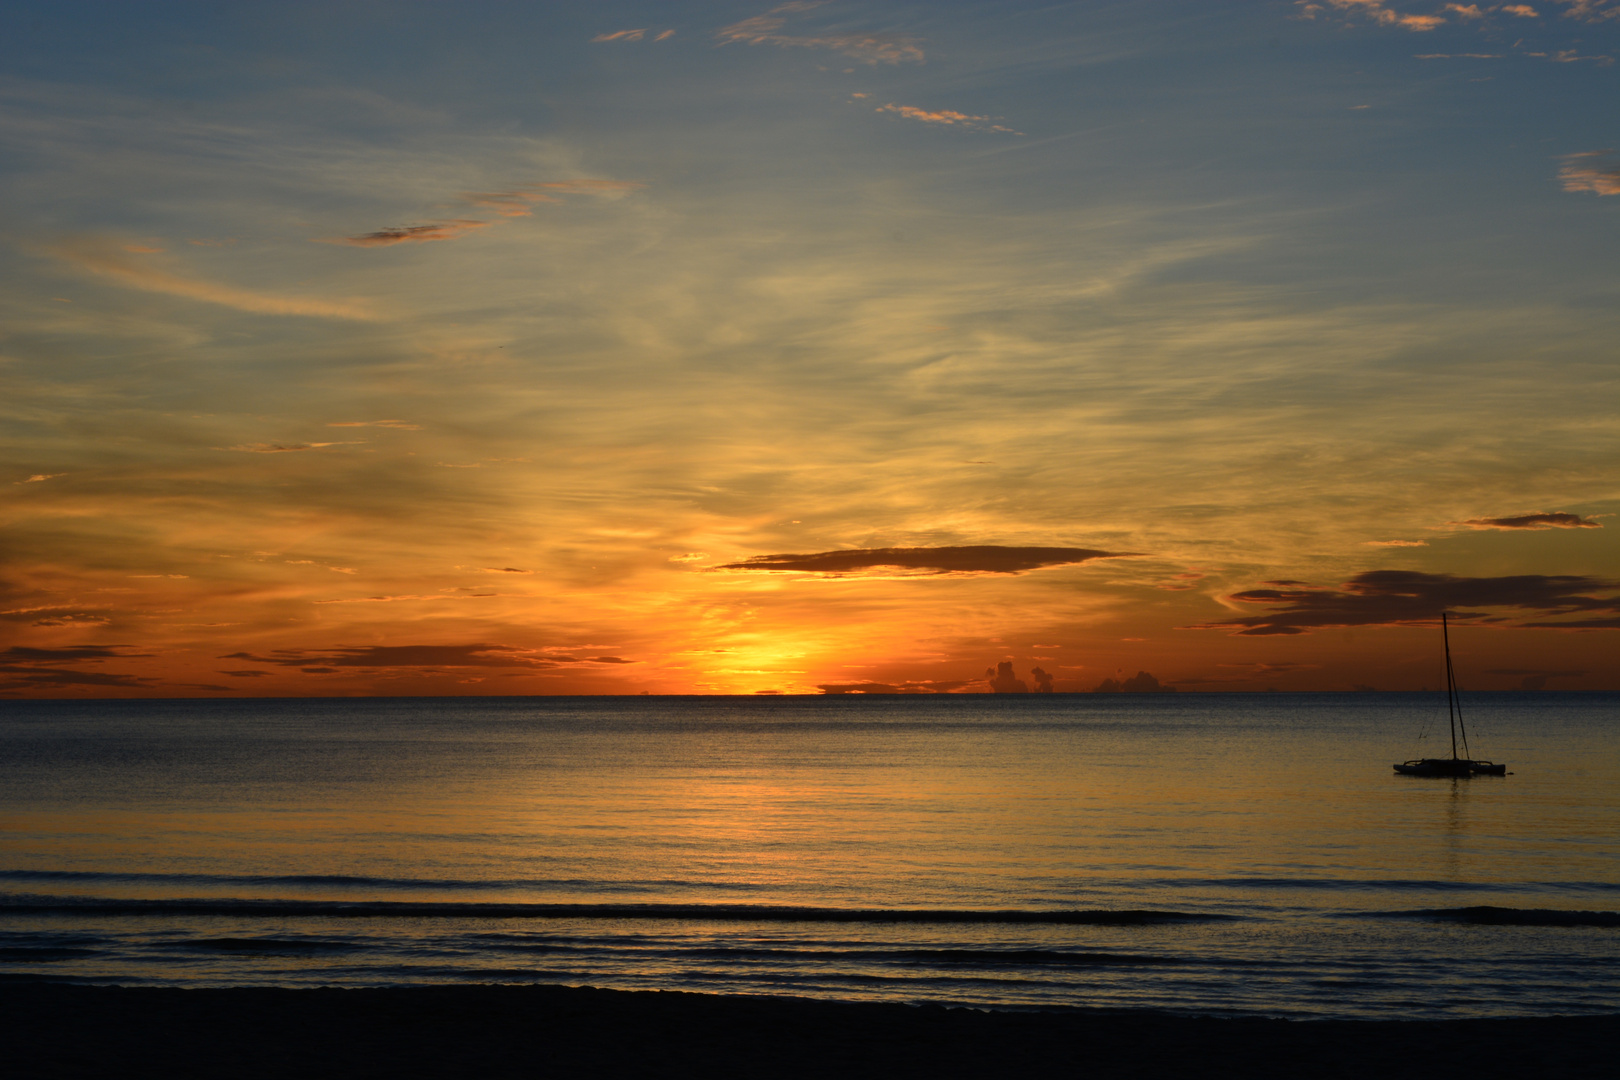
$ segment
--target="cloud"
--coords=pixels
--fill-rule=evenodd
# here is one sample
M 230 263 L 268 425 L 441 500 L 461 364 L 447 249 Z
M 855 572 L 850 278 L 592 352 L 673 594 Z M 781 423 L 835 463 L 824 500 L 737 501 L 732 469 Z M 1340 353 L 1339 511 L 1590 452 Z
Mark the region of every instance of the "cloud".
M 239 678 L 245 678 L 268 677 L 271 673 L 266 671 L 250 669 L 248 670 L 221 670 L 217 673 Z
M 643 28 L 599 34 L 589 40 L 594 43 L 601 43 L 618 41 L 627 42 L 638 42 L 643 40 L 648 32 L 648 28 Z M 666 40 L 676 35 L 675 29 L 666 29 L 659 32 L 651 39 L 656 42 Z
M 817 684 L 816 688 L 826 695 L 851 694 L 927 694 L 948 693 L 967 685 L 966 681 L 938 680 L 904 681 L 894 684 L 871 681 L 855 683 Z M 777 691 L 759 691 L 763 693 L 773 693 Z
M 1226 599 L 1234 603 L 1272 609 L 1263 614 L 1201 624 L 1188 629 L 1232 629 L 1240 636 L 1300 635 L 1321 628 L 1384 625 L 1432 625 L 1443 610 L 1462 620 L 1499 624 L 1509 620 L 1468 608 L 1515 608 L 1547 617 L 1585 612 L 1620 613 L 1620 597 L 1598 597 L 1590 594 L 1620 588 L 1620 582 L 1585 576 L 1524 575 L 1489 578 L 1474 578 L 1406 571 L 1369 571 L 1357 575 L 1338 589 L 1315 588 L 1296 582 L 1268 583 L 1285 587 L 1253 589 L 1233 594 Z M 1524 623 L 1516 625 L 1573 629 L 1620 627 L 1620 615 L 1576 622 Z
M 13 667 L 0 665 L 0 688 L 18 688 L 78 685 L 140 688 L 152 683 L 153 679 L 122 674 L 78 671 L 59 669 L 37 669 Z
M 1553 0 L 1565 6 L 1564 17 L 1594 23 L 1606 20 L 1620 18 L 1620 4 L 1613 0 Z
M 1396 26 L 1415 32 L 1424 32 L 1433 30 L 1446 22 L 1443 17 L 1431 15 L 1405 14 L 1392 9 L 1380 0 L 1324 0 L 1320 3 L 1309 0 L 1296 0 L 1296 4 L 1301 10 L 1302 17 L 1311 18 L 1326 10 L 1324 4 L 1338 12 L 1348 15 L 1358 14 L 1379 25 Z
M 996 693 L 1029 693 L 1028 685 L 1016 676 L 1011 661 L 1002 661 L 996 668 L 986 669 L 985 678 L 991 690 Z
M 448 645 L 374 646 L 325 650 L 277 649 L 268 656 L 258 656 L 244 652 L 229 654 L 221 658 L 292 667 L 322 665 L 334 668 L 343 667 L 515 667 L 536 666 L 539 662 L 509 646 L 494 644 Z
M 421 430 L 421 426 L 400 420 L 379 420 L 371 421 L 330 422 L 325 426 L 332 427 L 370 427 L 387 428 L 401 430 Z
M 1393 547 L 1424 547 L 1428 546 L 1427 541 L 1415 540 L 1398 540 L 1372 541 L 1365 541 L 1364 544 L 1370 546 Z
M 59 473 L 55 474 L 33 474 L 24 480 L 13 482 L 17 485 L 44 482 L 65 475 L 65 473 Z
M 1520 5 L 1501 5 L 1497 10 L 1516 17 L 1525 18 L 1539 18 L 1539 12 L 1530 5 Z
M 54 648 L 13 646 L 0 652 L 0 688 L 12 689 L 43 688 L 75 685 L 96 686 L 142 687 L 154 680 L 125 674 L 74 670 L 57 666 L 64 664 L 145 657 L 153 654 L 128 651 L 129 646 L 85 646 Z
M 993 123 L 994 117 L 965 114 L 951 110 L 930 111 L 917 107 L 889 103 L 876 108 L 874 112 L 892 112 L 906 118 L 928 123 L 961 127 L 965 129 L 994 131 L 1015 134 L 1022 134 L 1009 127 Z
M 454 219 L 449 221 L 407 226 L 390 227 L 359 235 L 323 240 L 323 242 L 363 247 L 388 246 L 403 243 L 416 243 L 451 240 L 477 229 L 487 227 L 489 222 L 473 219 Z
M 283 453 L 313 450 L 338 445 L 361 445 L 364 441 L 339 441 L 333 442 L 299 443 L 295 444 L 265 443 L 242 444 L 230 447 L 216 448 L 229 451 L 253 453 Z
M 772 45 L 785 48 L 829 49 L 870 64 L 924 63 L 925 55 L 919 39 L 907 36 L 883 34 L 848 34 L 796 35 L 779 33 L 787 21 L 781 14 L 811 10 L 822 5 L 818 3 L 785 3 L 762 15 L 749 18 L 717 30 L 715 35 L 720 44 Z
M 1173 687 L 1162 685 L 1157 678 L 1148 672 L 1139 670 L 1137 675 L 1123 680 L 1110 678 L 1104 680 L 1094 689 L 1094 693 L 1142 693 L 1175 692 Z
M 1549 679 L 1579 677 L 1586 675 L 1588 671 L 1581 669 L 1520 669 L 1495 668 L 1487 670 L 1487 674 L 1522 677 L 1519 689 L 1528 690 L 1543 690 Z
M 80 238 L 45 247 L 46 253 L 84 272 L 107 279 L 128 288 L 182 297 L 252 313 L 366 320 L 373 320 L 379 317 L 366 302 L 354 300 L 333 301 L 309 297 L 293 297 L 262 293 L 212 282 L 187 278 L 147 265 L 144 261 L 131 259 L 110 241 L 93 238 Z
M 446 667 L 515 668 L 541 669 L 566 664 L 590 663 L 620 665 L 640 662 L 613 656 L 577 657 L 561 655 L 534 656 L 531 651 L 512 646 L 482 643 L 467 645 L 428 645 L 345 647 L 324 650 L 278 649 L 265 656 L 239 652 L 220 657 L 301 669 L 305 671 L 321 669 L 321 673 L 330 673 L 342 668 L 442 668 Z
M 497 593 L 480 593 L 457 591 L 434 594 L 404 594 L 386 595 L 311 601 L 318 605 L 365 603 L 382 603 L 406 601 L 449 601 L 493 597 L 501 595 Z
M 511 218 L 532 216 L 532 204 L 543 202 L 560 202 L 562 196 L 589 195 L 600 197 L 617 197 L 646 186 L 643 182 L 593 178 L 577 178 L 568 180 L 535 182 L 519 185 L 511 190 L 483 192 L 465 192 L 459 196 L 467 205 L 492 211 L 502 217 Z M 415 225 L 389 227 L 354 236 L 318 239 L 318 242 L 363 247 L 382 247 L 405 243 L 420 243 L 452 240 L 491 225 L 489 221 L 471 218 L 456 218 Z
M 1602 528 L 1601 523 L 1570 513 L 1555 512 L 1551 513 L 1536 513 L 1517 516 L 1473 519 L 1446 523 L 1453 526 L 1463 526 L 1476 529 L 1512 530 L 1581 529 L 1593 529 Z
M 51 663 L 100 660 L 150 656 L 150 653 L 135 653 L 125 652 L 130 646 L 86 646 L 55 648 L 38 648 L 22 646 L 13 646 L 0 652 L 0 664 L 31 663 Z
M 720 565 L 715 570 L 790 572 L 843 575 L 878 569 L 923 572 L 934 575 L 973 573 L 1012 574 L 1045 567 L 1076 564 L 1096 559 L 1133 557 L 1133 553 L 1062 547 L 1014 547 L 984 546 L 854 549 L 808 554 L 778 554 L 755 556 L 742 562 Z
M 1590 192 L 1600 196 L 1620 195 L 1620 160 L 1607 156 L 1611 151 L 1595 151 L 1568 155 L 1565 159 L 1559 175 L 1564 190 L 1570 192 Z
M 463 193 L 462 198 L 470 204 L 492 210 L 504 217 L 532 216 L 531 204 L 544 202 L 561 202 L 564 195 L 591 195 L 599 197 L 618 197 L 646 186 L 643 182 L 600 179 L 575 179 L 571 180 L 528 183 L 507 191 Z

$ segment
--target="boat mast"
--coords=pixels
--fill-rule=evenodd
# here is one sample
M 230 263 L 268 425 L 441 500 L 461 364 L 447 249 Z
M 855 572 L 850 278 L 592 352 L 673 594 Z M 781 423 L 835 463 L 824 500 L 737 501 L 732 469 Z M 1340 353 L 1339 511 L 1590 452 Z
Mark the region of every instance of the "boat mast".
M 1453 670 L 1449 648 L 1449 635 L 1447 623 L 1447 613 L 1443 610 L 1442 617 L 1443 639 L 1445 650 L 1448 708 L 1448 718 L 1451 727 L 1452 759 L 1458 761 L 1457 746 L 1457 729 L 1458 711 L 1456 707 Z

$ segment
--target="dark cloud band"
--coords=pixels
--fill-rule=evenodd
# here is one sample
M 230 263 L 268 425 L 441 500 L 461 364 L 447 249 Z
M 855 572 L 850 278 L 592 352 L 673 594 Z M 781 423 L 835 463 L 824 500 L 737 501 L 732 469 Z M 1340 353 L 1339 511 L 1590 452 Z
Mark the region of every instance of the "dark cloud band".
M 1227 597 L 1233 602 L 1269 609 L 1260 614 L 1188 627 L 1195 629 L 1230 629 L 1243 636 L 1296 635 L 1331 627 L 1432 624 L 1444 610 L 1464 620 L 1501 623 L 1508 619 L 1469 609 L 1510 608 L 1545 617 L 1581 614 L 1597 615 L 1576 621 L 1520 623 L 1524 626 L 1571 629 L 1620 627 L 1620 596 L 1601 597 L 1590 594 L 1620 588 L 1620 583 L 1588 576 L 1560 575 L 1525 575 L 1489 578 L 1474 578 L 1406 571 L 1373 571 L 1359 574 L 1338 589 L 1315 588 L 1294 583 L 1270 583 L 1281 587 L 1246 590 Z
M 741 562 L 719 565 L 718 570 L 789 572 L 840 575 L 884 569 L 941 574 L 970 573 L 992 573 L 1013 574 L 1046 567 L 1077 564 L 1096 559 L 1130 557 L 1133 553 L 1063 547 L 1018 547 L 982 545 L 978 546 L 853 549 L 807 554 L 776 554 L 756 556 Z

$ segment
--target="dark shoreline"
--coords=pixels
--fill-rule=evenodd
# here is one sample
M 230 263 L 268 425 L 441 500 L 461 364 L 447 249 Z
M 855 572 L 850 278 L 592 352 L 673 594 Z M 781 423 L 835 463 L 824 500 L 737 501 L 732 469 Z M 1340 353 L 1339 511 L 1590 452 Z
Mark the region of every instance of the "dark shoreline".
M 12 1075 L 31 1077 L 271 1078 L 626 1076 L 928 1076 L 1073 1075 L 1101 1078 L 1425 1077 L 1613 1076 L 1620 1044 L 1620 1015 L 1421 1021 L 1360 1021 L 1190 1017 L 1150 1011 L 991 1012 L 945 1007 L 561 987 L 476 985 L 354 989 L 157 989 L 6 981 L 0 985 L 6 1064 Z

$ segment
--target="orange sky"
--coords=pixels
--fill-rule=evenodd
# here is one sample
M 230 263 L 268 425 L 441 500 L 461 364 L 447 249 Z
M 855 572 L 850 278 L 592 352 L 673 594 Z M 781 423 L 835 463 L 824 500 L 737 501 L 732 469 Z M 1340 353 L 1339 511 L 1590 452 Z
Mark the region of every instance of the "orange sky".
M 1074 691 L 1144 670 L 1179 690 L 1413 688 L 1441 685 L 1437 615 L 1452 610 L 1459 674 L 1469 688 L 1620 689 L 1616 386 L 1620 220 L 1620 8 L 1608 2 L 1479 8 L 1410 3 L 1187 3 L 1006 12 L 1000 5 L 791 4 L 773 8 L 611 4 L 458 13 L 400 3 L 384 27 L 358 6 L 194 18 L 142 9 L 47 13 L 1 49 L 0 238 L 0 696 L 89 696 L 986 691 L 985 670 L 1005 660 Z

